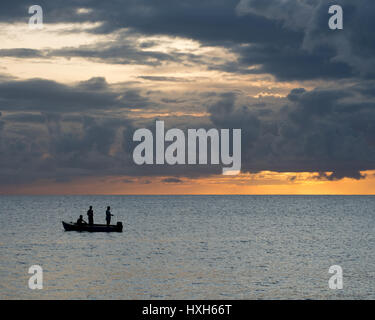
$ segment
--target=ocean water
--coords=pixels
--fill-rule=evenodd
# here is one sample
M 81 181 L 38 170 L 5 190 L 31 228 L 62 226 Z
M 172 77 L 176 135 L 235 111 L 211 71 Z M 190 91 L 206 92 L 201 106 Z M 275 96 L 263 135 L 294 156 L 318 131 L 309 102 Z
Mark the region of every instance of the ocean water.
M 375 299 L 375 196 L 0 196 L 0 299 Z M 94 205 L 95 223 L 104 223 L 106 205 L 111 205 L 114 221 L 123 221 L 124 233 L 94 233 L 64 232 L 61 220 L 76 220 L 81 213 L 85 217 L 89 205 Z M 28 289 L 28 270 L 31 265 L 40 265 L 43 269 L 43 290 Z M 331 290 L 327 282 L 331 276 L 327 271 L 331 265 L 340 265 L 343 270 L 343 290 Z

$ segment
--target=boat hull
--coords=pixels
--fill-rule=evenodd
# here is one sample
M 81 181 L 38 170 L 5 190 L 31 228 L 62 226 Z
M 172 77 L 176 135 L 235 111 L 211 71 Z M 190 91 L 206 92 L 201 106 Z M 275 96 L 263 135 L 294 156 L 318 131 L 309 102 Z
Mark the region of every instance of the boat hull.
M 123 228 L 122 223 L 118 221 L 117 225 L 110 225 L 108 226 L 104 224 L 98 224 L 90 225 L 86 224 L 82 225 L 77 225 L 76 223 L 70 222 L 66 222 L 62 221 L 63 226 L 66 232 L 67 231 L 76 231 L 83 232 L 81 231 L 92 232 L 122 232 Z

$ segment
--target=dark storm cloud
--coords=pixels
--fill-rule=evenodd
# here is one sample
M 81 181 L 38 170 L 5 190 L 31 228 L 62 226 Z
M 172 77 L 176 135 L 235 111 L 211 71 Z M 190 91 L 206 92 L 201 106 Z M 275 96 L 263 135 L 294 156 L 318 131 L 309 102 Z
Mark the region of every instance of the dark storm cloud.
M 1 139 L 1 133 L 3 129 L 5 123 L 2 119 L 1 121 L 2 114 L 0 111 L 0 141 Z
M 249 43 L 275 43 L 288 45 L 302 40 L 302 32 L 280 29 L 280 23 L 257 15 L 239 16 L 236 12 L 237 0 L 199 0 L 183 1 L 167 0 L 161 1 L 131 0 L 120 2 L 112 2 L 89 0 L 82 3 L 66 0 L 68 1 L 40 1 L 39 5 L 44 8 L 45 23 L 62 22 L 100 22 L 101 26 L 90 30 L 91 32 L 102 33 L 113 33 L 128 27 L 133 32 L 145 35 L 160 35 L 179 36 L 197 40 L 204 44 L 224 46 L 230 49 L 234 44 Z M 163 61 L 171 61 L 189 57 L 185 56 L 179 57 L 178 53 L 170 55 L 161 52 L 143 51 L 141 45 L 138 51 L 124 39 L 120 39 L 115 44 L 100 46 L 83 46 L 76 48 L 65 48 L 51 52 L 48 56 L 80 57 L 105 60 L 111 63 L 134 63 L 157 64 Z M 5 21 L 13 20 L 27 22 L 28 16 L 26 9 L 29 3 L 21 1 L 16 6 L 7 1 L 2 7 L 6 14 L 0 16 Z M 18 49 L 18 57 L 25 57 L 32 55 L 44 57 L 46 53 L 34 51 L 25 52 L 25 49 Z M 77 10 L 83 7 L 90 9 L 88 14 L 79 14 Z M 3 55 L 17 56 L 17 52 L 14 48 L 13 51 L 4 51 Z M 190 59 L 194 60 L 194 55 L 190 55 Z
M 316 0 L 295 1 L 289 0 L 194 0 L 190 1 L 158 0 L 101 1 L 95 0 L 79 1 L 67 0 L 63 1 L 39 1 L 44 10 L 44 22 L 101 22 L 100 26 L 89 31 L 100 34 L 124 33 L 123 28 L 129 28 L 128 33 L 116 38 L 116 42 L 57 49 L 37 50 L 24 48 L 0 49 L 0 56 L 18 58 L 80 57 L 108 63 L 143 64 L 154 66 L 167 62 L 183 63 L 187 61 L 203 63 L 200 57 L 176 52 L 169 54 L 151 50 L 155 42 L 136 43 L 137 35 L 158 35 L 179 36 L 196 40 L 202 45 L 217 45 L 238 54 L 238 60 L 221 64 L 202 64 L 202 68 L 215 69 L 233 73 L 269 73 L 282 80 L 346 79 L 334 87 L 325 85 L 315 89 L 294 88 L 277 108 L 264 102 L 249 104 L 240 102 L 240 92 L 210 92 L 189 96 L 190 100 L 206 107 L 211 117 L 201 127 L 242 128 L 242 171 L 258 172 L 265 170 L 284 172 L 320 172 L 319 179 L 336 180 L 344 178 L 363 179 L 359 171 L 375 169 L 375 95 L 374 91 L 375 49 L 374 33 L 375 25 L 375 2 L 368 0 L 341 0 L 344 10 L 344 31 L 328 30 L 328 6 L 331 2 Z M 70 85 L 42 79 L 19 80 L 0 75 L 0 141 L 0 184 L 33 182 L 42 179 L 64 180 L 90 176 L 123 175 L 136 176 L 171 176 L 163 182 L 177 182 L 181 176 L 196 177 L 221 172 L 221 168 L 201 166 L 135 166 L 132 160 L 133 143 L 132 134 L 138 126 L 124 115 L 115 115 L 118 111 L 136 108 L 159 107 L 139 90 L 114 87 L 100 77 Z M 27 9 L 30 2 L 5 0 L 1 2 L 0 21 L 9 23 L 28 21 Z M 179 81 L 174 77 L 142 76 L 145 81 Z M 167 95 L 159 98 L 166 103 L 186 102 Z M 154 132 L 155 119 L 146 119 L 145 126 Z M 180 129 L 196 128 L 196 122 L 189 120 Z M 81 6 L 92 10 L 82 14 L 77 11 Z M 173 127 L 178 121 L 173 119 L 165 125 Z
M 342 62 L 331 61 L 330 59 L 335 56 L 335 51 L 328 46 L 322 47 L 311 52 L 301 49 L 299 42 L 285 47 L 270 43 L 266 45 L 264 44 L 245 47 L 239 47 L 236 51 L 240 56 L 239 63 L 233 71 L 241 73 L 269 73 L 274 75 L 280 80 L 302 80 L 319 79 L 348 78 L 353 77 L 355 74 L 352 68 L 348 65 Z M 260 67 L 255 70 L 249 70 L 245 67 L 259 65 Z
M 28 8 L 31 6 L 29 2 L 25 0 L 15 1 L 7 0 L 3 0 L 1 3 L 0 18 L 2 22 L 7 22 L 11 23 L 12 22 L 19 21 L 24 18 L 25 22 L 28 21 Z
M 184 182 L 180 179 L 176 178 L 171 177 L 173 178 L 167 178 L 162 180 L 162 182 L 167 183 L 180 183 Z
M 14 114 L 8 115 L 2 118 L 6 121 L 14 122 L 27 123 L 42 123 L 45 121 L 45 117 L 40 114 L 21 113 L 18 113 Z
M 143 0 L 130 0 L 118 2 L 92 0 L 88 0 L 83 3 L 74 0 L 52 1 L 41 0 L 38 4 L 44 9 L 45 23 L 66 22 L 102 22 L 101 26 L 92 31 L 97 32 L 110 33 L 123 28 L 131 28 L 144 34 L 163 34 L 187 37 L 210 42 L 222 41 L 251 42 L 255 41 L 260 42 L 272 40 L 282 42 L 283 40 L 289 42 L 295 40 L 296 35 L 285 33 L 279 28 L 279 24 L 255 14 L 249 18 L 238 16 L 236 12 L 237 0 L 192 0 L 188 1 L 160 0 L 151 1 Z M 30 15 L 27 12 L 30 2 L 21 0 L 16 2 L 5 0 L 2 4 L 1 17 L 2 21 L 27 22 Z M 81 8 L 89 9 L 88 13 L 82 14 L 77 10 Z M 280 40 L 280 34 L 285 36 Z
M 196 176 L 205 175 L 213 171 L 203 166 L 197 169 L 186 166 L 182 168 L 172 168 L 165 166 L 138 166 L 134 164 L 132 154 L 135 144 L 132 140 L 133 133 L 139 127 L 121 111 L 133 106 L 146 107 L 157 104 L 149 101 L 138 90 L 122 89 L 120 85 L 116 85 L 116 90 L 102 78 L 97 77 L 71 85 L 65 85 L 57 82 L 38 79 L 24 80 L 8 80 L 0 82 L 0 107 L 2 111 L 0 123 L 0 184 L 4 187 L 14 184 L 32 183 L 36 181 L 47 180 L 61 182 L 86 177 L 101 177 L 114 175 L 141 176 L 156 176 L 162 173 L 167 176 L 189 175 Z M 143 121 L 154 131 L 154 118 Z
M 38 50 L 25 48 L 15 48 L 13 49 L 0 49 L 0 57 L 7 57 L 26 58 L 39 58 L 44 57 L 44 56 L 43 52 Z
M 196 0 L 186 1 L 164 0 L 131 0 L 119 2 L 88 0 L 83 3 L 71 0 L 65 1 L 42 1 L 38 4 L 44 8 L 45 23 L 60 22 L 101 22 L 100 26 L 90 31 L 97 33 L 114 33 L 128 28 L 129 38 L 131 34 L 180 36 L 197 40 L 203 45 L 217 45 L 231 50 L 239 55 L 238 62 L 224 63 L 220 66 L 212 65 L 206 67 L 236 73 L 270 73 L 282 80 L 328 79 L 358 77 L 375 77 L 375 61 L 374 21 L 375 3 L 370 0 L 342 0 L 338 3 L 344 7 L 344 30 L 334 32 L 328 28 L 328 8 L 336 1 L 314 0 L 274 0 L 270 1 L 248 0 Z M 136 48 L 124 38 L 119 40 L 114 44 L 83 46 L 76 48 L 65 48 L 49 53 L 53 55 L 102 60 L 111 63 L 129 63 L 157 65 L 164 61 L 180 60 L 177 53 L 171 54 L 143 50 L 142 46 Z M 29 5 L 26 1 L 12 2 L 6 1 L 2 6 L 1 20 L 9 22 L 12 18 L 17 21 L 23 20 L 27 22 L 28 15 L 25 9 Z M 44 57 L 44 53 L 22 49 L 3 50 L 2 55 L 25 57 L 37 56 Z M 89 9 L 84 15 L 77 10 L 83 7 Z M 146 43 L 146 48 L 154 44 Z M 255 66 L 259 68 L 248 69 Z
M 10 116 L 3 122 L 7 125 L 1 134 L 0 145 L 0 175 L 1 185 L 5 186 L 15 184 L 29 183 L 42 180 L 67 181 L 77 178 L 121 174 L 129 173 L 131 165 L 129 156 L 121 150 L 116 150 L 112 154 L 112 149 L 116 141 L 117 132 L 132 130 L 130 121 L 125 118 L 119 120 L 100 117 L 82 117 L 79 125 L 73 128 L 65 122 L 61 116 L 53 114 L 51 115 L 43 115 L 44 120 L 39 127 L 30 127 L 33 121 L 23 122 L 23 127 L 14 126 L 19 119 L 14 119 Z
M 291 80 L 325 78 L 374 77 L 374 65 L 375 39 L 373 31 L 375 26 L 373 17 L 375 13 L 375 3 L 370 0 L 360 0 L 355 2 L 348 0 L 335 1 L 317 0 L 304 0 L 300 1 L 286 0 L 282 1 L 278 0 L 263 1 L 255 0 L 241 0 L 237 8 L 238 14 L 257 14 L 272 20 L 280 21 L 286 30 L 298 30 L 303 32 L 303 40 L 294 42 L 292 46 L 286 45 L 277 47 L 272 43 L 262 46 L 256 46 L 254 51 L 250 49 L 241 54 L 242 61 L 246 64 L 251 64 L 257 61 L 262 65 L 262 70 L 274 74 L 280 79 Z M 341 5 L 344 12 L 344 30 L 333 31 L 328 28 L 328 20 L 330 16 L 328 12 L 329 6 L 337 4 Z M 259 55 L 264 55 L 264 62 L 259 61 Z
M 41 53 L 42 56 L 70 58 L 76 57 L 94 60 L 112 64 L 132 64 L 156 66 L 160 65 L 164 62 L 172 62 L 181 61 L 177 54 L 168 54 L 156 51 L 151 51 L 149 50 L 145 51 L 141 48 L 137 48 L 136 42 L 126 43 L 130 41 L 123 39 L 118 39 L 117 42 L 99 43 L 92 45 L 86 45 L 75 48 L 65 48 L 54 50 L 48 50 L 45 54 Z
M 2 185 L 29 183 L 46 179 L 56 181 L 80 177 L 111 175 L 131 172 L 131 155 L 117 146 L 121 144 L 120 135 L 132 130 L 132 122 L 124 115 L 116 115 L 131 108 L 144 108 L 150 105 L 149 100 L 142 95 L 140 91 L 116 84 L 116 90 L 101 77 L 97 77 L 69 85 L 48 80 L 38 79 L 22 80 L 5 78 L 0 81 L 0 108 L 1 112 L 0 133 L 0 180 Z
M 161 34 L 186 37 L 213 43 L 226 41 L 247 42 L 282 41 L 291 42 L 299 36 L 295 33 L 285 33 L 279 28 L 279 24 L 254 14 L 250 18 L 238 16 L 235 10 L 239 0 L 194 0 L 186 1 L 164 0 L 149 1 L 145 0 L 130 0 L 119 2 L 106 2 L 95 0 L 85 2 L 84 4 L 69 0 L 62 2 L 46 3 L 46 15 L 53 21 L 89 21 L 102 22 L 102 26 L 96 28 L 92 32 L 110 33 L 123 28 L 131 28 L 141 33 L 150 35 Z M 82 15 L 75 11 L 82 7 L 92 9 L 90 13 Z M 44 1 L 39 4 L 43 7 Z
M 150 66 L 159 66 L 163 64 L 172 62 L 184 64 L 189 63 L 200 63 L 202 59 L 198 56 L 193 54 L 188 54 L 175 51 L 168 53 L 161 52 L 156 50 L 153 51 L 147 48 L 142 47 L 142 43 L 139 43 L 134 39 L 135 35 L 128 32 L 120 36 L 114 41 L 103 42 L 87 45 L 83 45 L 76 47 L 65 47 L 58 49 L 41 49 L 41 50 L 22 48 L 6 49 L 0 49 L 0 57 L 8 57 L 22 59 L 32 59 L 37 58 L 41 59 L 64 58 L 68 59 L 75 58 L 80 58 L 97 62 L 112 64 L 143 65 Z
M 351 171 L 347 169 L 347 170 L 344 171 L 334 172 L 330 174 L 323 173 L 319 173 L 319 174 L 315 179 L 321 180 L 336 181 L 347 177 L 350 178 L 358 180 L 365 179 L 367 175 L 366 174 L 362 174 L 358 171 L 355 170 Z
M 288 97 L 289 102 L 277 112 L 272 110 L 265 117 L 259 116 L 253 108 L 243 107 L 235 107 L 235 97 L 229 94 L 223 97 L 221 101 L 210 107 L 211 119 L 214 124 L 223 128 L 242 128 L 242 146 L 243 150 L 242 163 L 244 171 L 256 172 L 266 170 L 282 172 L 334 172 L 330 175 L 323 175 L 319 177 L 331 180 L 337 180 L 346 177 L 357 179 L 365 178 L 359 171 L 375 169 L 375 131 L 374 127 L 375 115 L 375 91 L 370 98 L 361 96 L 358 86 L 349 86 L 345 88 L 333 88 L 327 89 L 319 88 L 309 91 L 302 88 L 292 90 Z
M 197 125 L 193 120 L 177 126 L 177 119 L 166 120 L 166 129 L 177 127 L 186 131 L 187 128 L 242 128 L 242 168 L 244 172 L 257 172 L 266 170 L 282 172 L 320 172 L 319 179 L 336 180 L 348 177 L 355 179 L 366 178 L 359 171 L 375 169 L 375 112 L 373 106 L 375 102 L 375 93 L 371 94 L 367 87 L 356 84 L 344 87 L 318 88 L 311 90 L 300 88 L 292 89 L 286 100 L 282 100 L 278 108 L 263 103 L 260 109 L 259 103 L 243 105 L 239 92 L 207 94 L 210 102 L 208 108 L 210 117 L 204 125 Z M 14 183 L 24 183 L 45 179 L 56 180 L 95 176 L 124 175 L 137 177 L 154 176 L 167 176 L 165 183 L 176 183 L 183 177 L 193 178 L 221 173 L 221 166 L 162 166 L 158 165 L 140 166 L 135 165 L 132 159 L 132 153 L 137 143 L 132 141 L 133 132 L 140 126 L 124 116 L 116 117 L 103 108 L 102 113 L 91 115 L 83 111 L 58 113 L 45 112 L 39 113 L 21 112 L 2 114 L 0 125 L 0 151 L 2 155 L 0 162 L 0 177 L 3 185 Z M 102 78 L 94 78 L 76 85 L 81 90 L 86 89 L 107 90 L 108 85 Z M 144 119 L 144 126 L 155 132 L 155 119 Z M 30 110 L 37 110 L 36 106 Z
M 114 90 L 106 84 L 104 78 L 95 78 L 73 85 L 66 85 L 54 81 L 41 79 L 19 80 L 0 81 L 0 110 L 5 111 L 35 111 L 58 112 L 68 112 L 94 110 L 107 110 L 137 108 L 145 108 L 148 104 L 148 100 L 144 97 L 135 89 Z
M 174 77 L 156 76 L 141 76 L 137 77 L 146 80 L 154 81 L 169 82 L 189 82 L 189 80 L 182 78 Z

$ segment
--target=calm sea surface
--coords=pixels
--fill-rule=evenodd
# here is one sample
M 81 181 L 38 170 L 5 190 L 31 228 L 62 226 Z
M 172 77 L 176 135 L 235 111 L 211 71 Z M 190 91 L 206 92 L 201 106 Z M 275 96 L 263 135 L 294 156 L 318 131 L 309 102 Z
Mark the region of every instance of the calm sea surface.
M 375 299 L 375 196 L 0 196 L 0 299 L 249 299 Z M 111 205 L 114 221 L 123 221 L 124 233 L 94 233 L 64 232 L 61 220 L 71 221 L 83 213 L 85 219 L 89 204 L 94 206 L 96 223 L 105 223 L 105 206 Z M 28 268 L 32 265 L 40 265 L 44 271 L 44 290 L 30 290 L 28 286 Z M 328 286 L 329 275 L 328 270 L 331 265 L 339 265 L 343 268 L 344 290 L 331 290 Z

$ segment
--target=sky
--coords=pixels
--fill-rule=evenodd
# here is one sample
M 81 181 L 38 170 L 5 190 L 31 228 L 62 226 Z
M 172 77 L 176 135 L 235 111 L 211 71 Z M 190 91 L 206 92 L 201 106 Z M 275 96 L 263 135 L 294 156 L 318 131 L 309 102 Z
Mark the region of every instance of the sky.
M 37 1 L 43 10 L 43 29 L 30 29 L 28 9 L 34 2 L 2 0 L 0 8 L 0 194 L 375 194 L 375 19 L 375 3 L 371 0 L 267 0 L 126 0 L 122 1 L 74 0 Z M 219 165 L 136 165 L 133 160 L 133 133 L 140 128 L 154 129 L 156 120 L 163 120 L 167 129 L 242 129 L 242 169 L 238 176 L 223 176 Z M 344 30 L 332 30 L 328 27 L 329 7 L 336 4 L 341 5 L 344 13 Z

